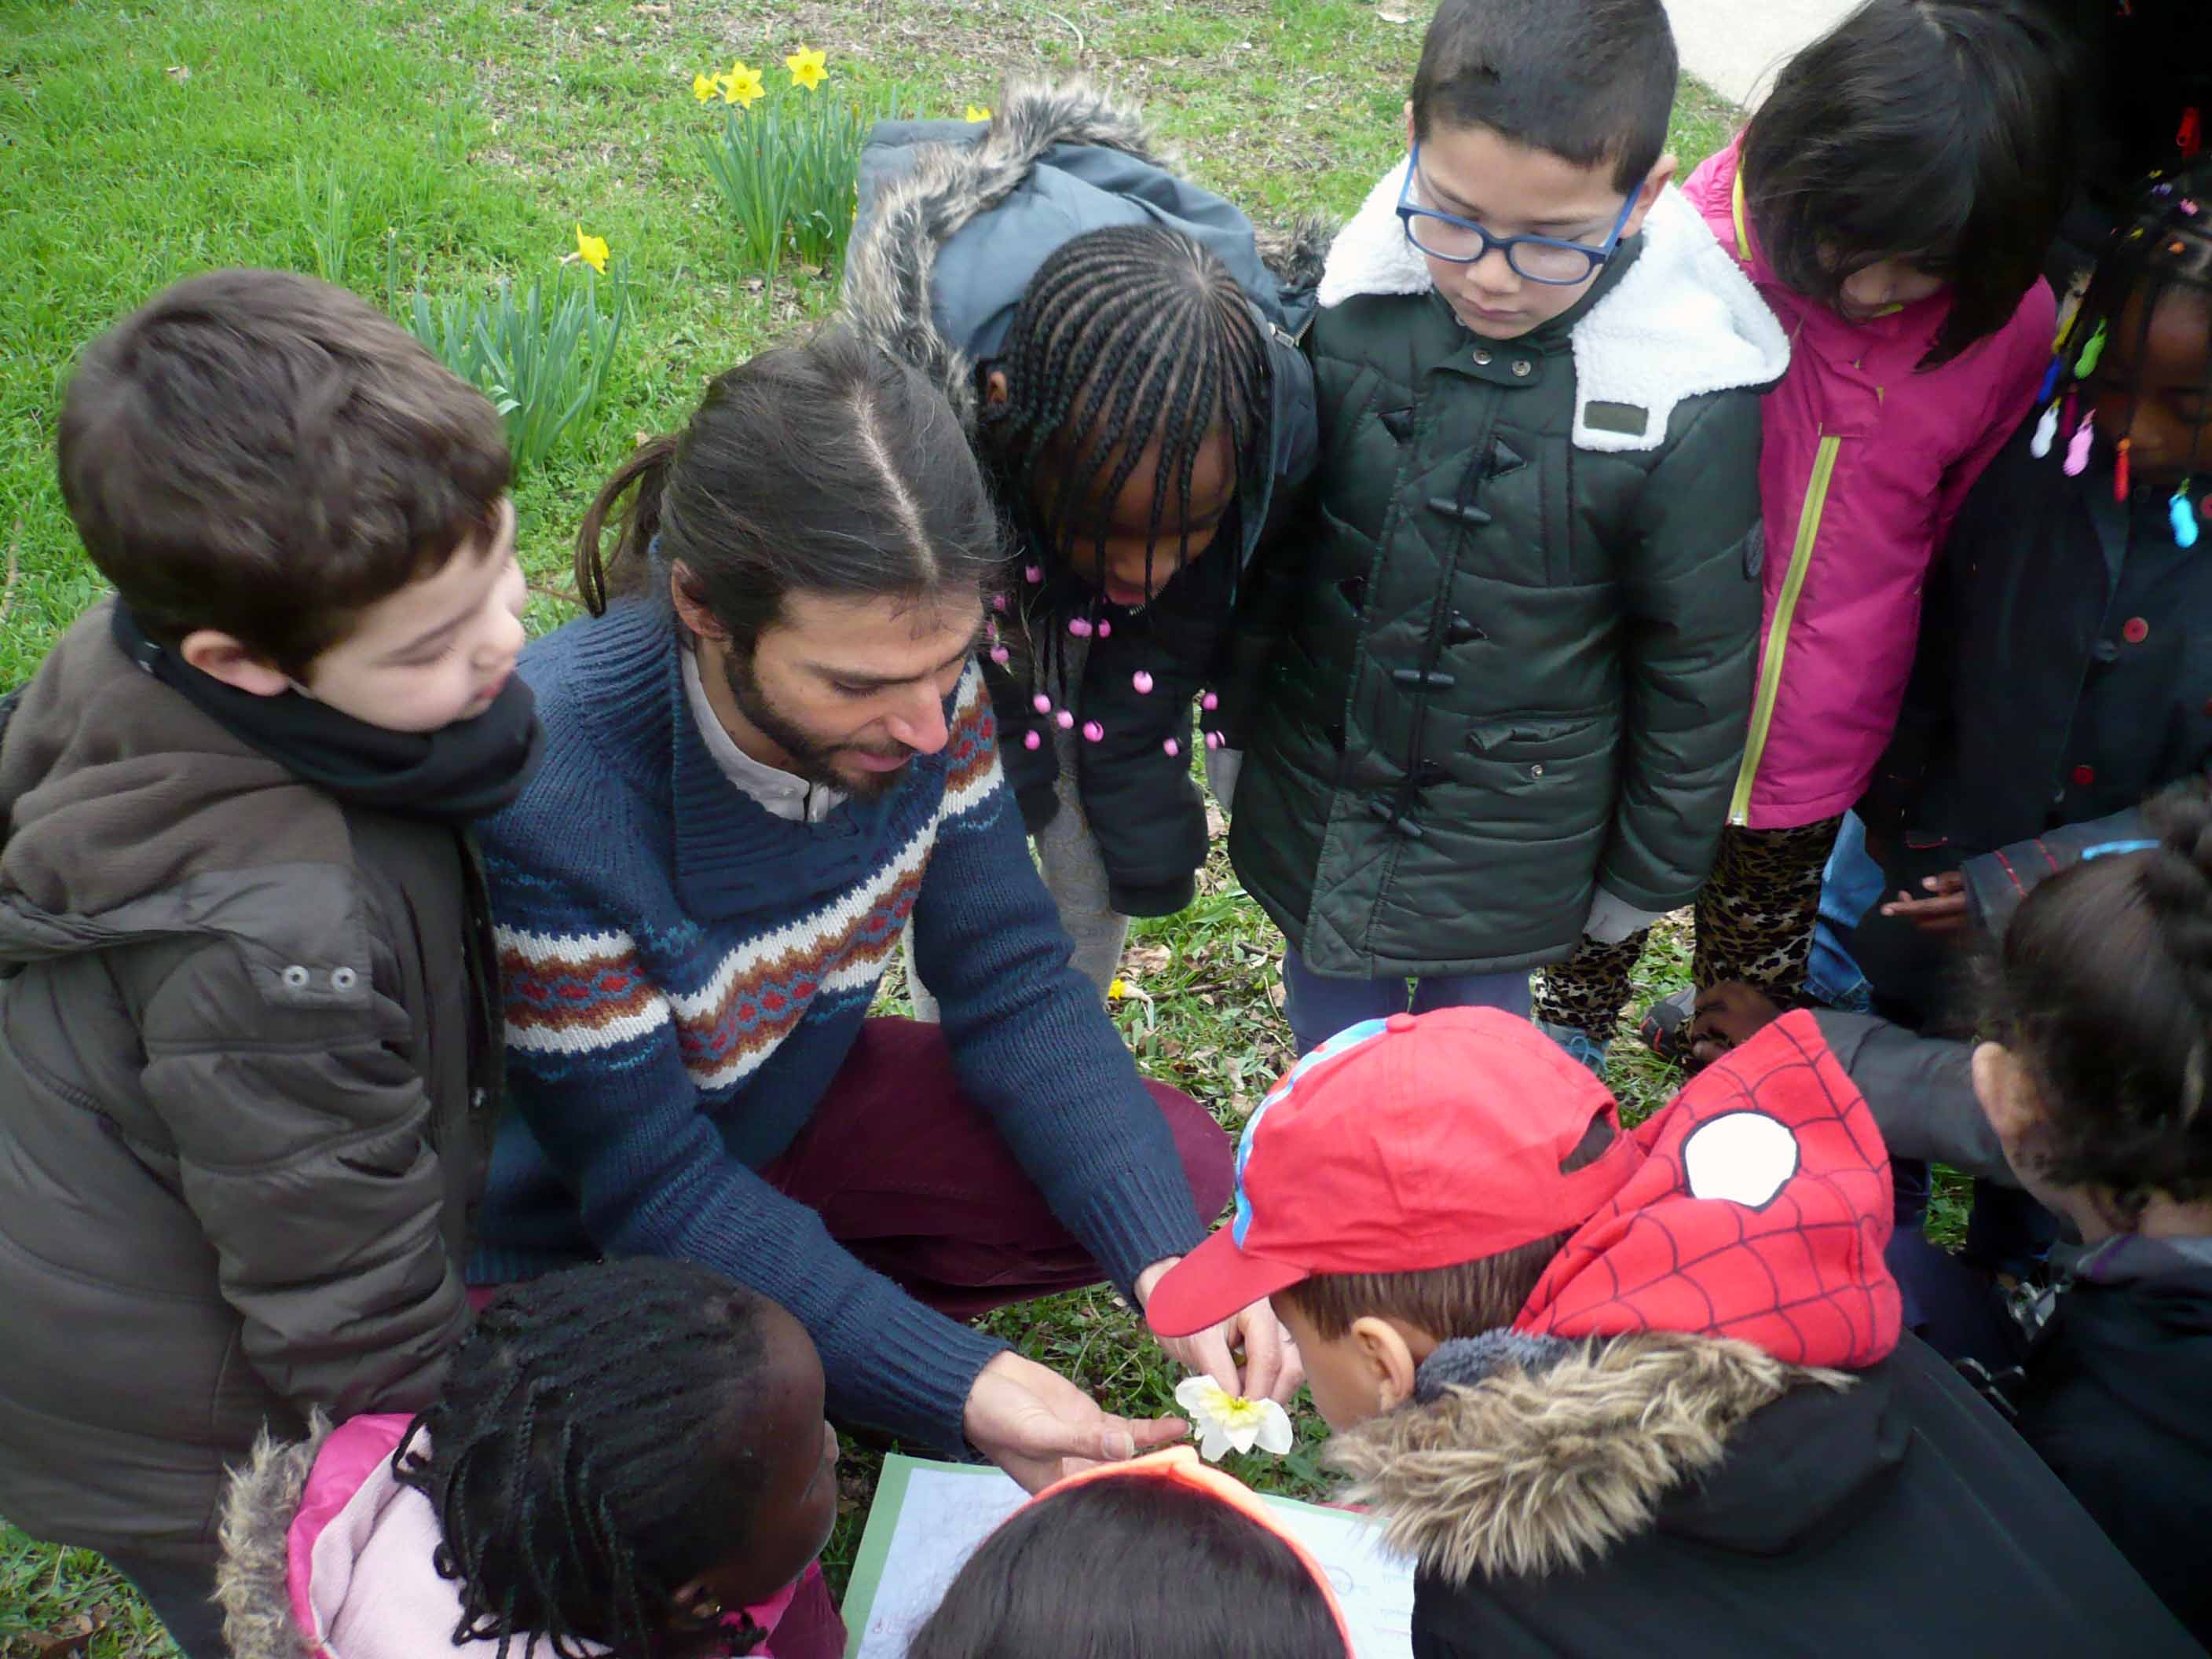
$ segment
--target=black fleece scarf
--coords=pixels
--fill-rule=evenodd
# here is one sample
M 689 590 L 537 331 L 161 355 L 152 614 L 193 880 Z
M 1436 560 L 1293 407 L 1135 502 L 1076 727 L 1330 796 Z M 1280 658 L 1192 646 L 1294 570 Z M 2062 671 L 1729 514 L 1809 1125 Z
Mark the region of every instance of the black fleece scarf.
M 485 712 L 428 733 L 391 731 L 349 716 L 295 691 L 264 697 L 234 689 L 192 667 L 144 635 L 128 607 L 118 601 L 113 611 L 112 634 L 121 650 L 146 672 L 173 689 L 239 739 L 341 802 L 403 816 L 459 824 L 489 817 L 515 800 L 539 758 L 544 741 L 532 693 L 519 674 L 512 677 Z

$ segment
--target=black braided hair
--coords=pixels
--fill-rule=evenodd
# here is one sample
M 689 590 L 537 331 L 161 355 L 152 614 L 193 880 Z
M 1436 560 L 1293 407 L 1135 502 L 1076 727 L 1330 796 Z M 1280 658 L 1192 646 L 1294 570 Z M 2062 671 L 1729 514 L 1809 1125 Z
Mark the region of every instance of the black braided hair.
M 1085 540 L 1103 562 L 1112 504 L 1154 441 L 1162 447 L 1150 521 L 1151 540 L 1158 543 L 1172 501 L 1187 526 L 1194 467 L 1214 433 L 1226 428 L 1240 501 L 1252 495 L 1271 463 L 1269 331 L 1225 265 L 1193 237 L 1155 225 L 1105 227 L 1070 239 L 1043 262 L 1022 296 L 995 368 L 1007 377 L 1006 399 L 982 409 L 984 446 L 1000 493 L 1054 565 L 1065 568 Z M 1037 522 L 1037 486 L 1052 477 L 1051 523 Z
M 464 1611 L 453 1640 L 497 1639 L 500 1658 L 542 1636 L 564 1657 L 597 1643 L 631 1659 L 659 1659 L 725 1639 L 710 1627 L 694 1644 L 671 1634 L 677 1589 L 745 1543 L 766 1477 L 766 1462 L 748 1442 L 748 1407 L 767 1349 L 758 1325 L 763 1299 L 702 1265 L 639 1258 L 556 1273 L 506 1291 L 486 1308 L 454 1359 L 440 1401 L 419 1416 L 393 1462 L 397 1478 L 429 1498 L 441 1525 L 436 1570 L 459 1585 Z M 428 1455 L 411 1448 L 415 1428 L 428 1431 Z
M 2212 785 L 2201 779 L 2171 789 L 2145 809 L 2157 846 L 2090 858 L 2046 880 L 2022 902 L 1984 976 L 1984 1030 L 2018 1054 L 2035 1082 L 2045 1109 L 2028 1151 L 2033 1173 L 2062 1187 L 2105 1189 L 2130 1225 L 2154 1194 L 2188 1204 L 2212 1197 L 2212 1103 L 2208 1103 L 2208 1068 L 2212 1068 Z
M 2175 174 L 2156 174 L 2141 189 L 2132 216 L 2115 230 L 2058 344 L 2056 362 L 2039 398 L 2051 447 L 2061 447 L 2080 431 L 2081 413 L 2070 408 L 2079 383 L 2100 373 L 2106 350 L 2112 345 L 2130 306 L 2141 296 L 2130 360 L 2140 362 L 2156 309 L 2170 290 L 2186 289 L 2212 296 L 2212 157 Z M 2125 434 L 2097 434 L 2098 440 L 2115 443 Z M 2130 417 L 2133 416 L 2135 387 L 2128 387 Z

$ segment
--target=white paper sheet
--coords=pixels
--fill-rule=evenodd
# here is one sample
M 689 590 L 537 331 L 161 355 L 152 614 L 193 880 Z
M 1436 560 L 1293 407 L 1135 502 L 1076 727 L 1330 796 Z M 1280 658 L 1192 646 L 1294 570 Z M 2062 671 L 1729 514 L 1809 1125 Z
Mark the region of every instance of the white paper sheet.
M 902 1659 L 912 1633 L 935 1608 L 952 1579 L 985 1537 L 1025 1499 L 1020 1487 L 997 1470 L 926 1462 L 893 1455 L 886 1462 L 843 1609 L 849 1632 L 848 1659 Z M 1370 1524 L 1356 1514 L 1269 1497 L 1287 1528 L 1328 1571 L 1346 1616 L 1358 1659 L 1410 1659 L 1413 1586 L 1411 1565 L 1380 1551 Z

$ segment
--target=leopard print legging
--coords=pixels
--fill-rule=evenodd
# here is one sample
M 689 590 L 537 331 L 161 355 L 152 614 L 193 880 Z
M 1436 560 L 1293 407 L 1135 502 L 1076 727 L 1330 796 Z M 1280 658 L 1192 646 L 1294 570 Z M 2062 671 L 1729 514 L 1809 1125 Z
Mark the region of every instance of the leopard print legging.
M 1839 816 L 1801 827 L 1765 831 L 1730 826 L 1723 830 L 1714 868 L 1695 902 L 1696 938 L 1692 980 L 1699 989 L 1723 981 L 1741 980 L 1761 988 L 1785 1008 L 1802 1005 L 1824 869 L 1842 825 Z M 1631 991 L 1631 975 L 1650 936 L 1647 929 L 1613 945 L 1583 939 L 1568 958 L 1539 975 L 1534 1011 L 1537 1020 L 1578 1030 L 1601 1045 L 1610 1040 Z

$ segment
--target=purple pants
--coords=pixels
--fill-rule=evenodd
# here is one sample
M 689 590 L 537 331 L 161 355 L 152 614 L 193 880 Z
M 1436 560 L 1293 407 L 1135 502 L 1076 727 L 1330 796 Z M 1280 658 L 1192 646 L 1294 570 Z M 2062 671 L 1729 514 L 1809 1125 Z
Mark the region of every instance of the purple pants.
M 1104 1271 L 1056 1218 L 988 1119 L 961 1091 L 939 1027 L 886 1017 L 867 1020 L 835 1080 L 796 1142 L 762 1171 L 771 1186 L 815 1211 L 837 1243 L 926 1304 L 953 1318 L 970 1319 L 1004 1305 L 1099 1282 Z M 1232 1188 L 1232 1146 L 1226 1133 L 1192 1098 L 1164 1085 L 1146 1084 L 1168 1125 L 1200 1220 L 1209 1225 L 1228 1201 Z

